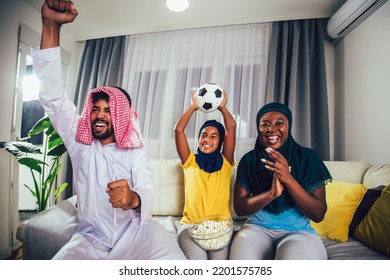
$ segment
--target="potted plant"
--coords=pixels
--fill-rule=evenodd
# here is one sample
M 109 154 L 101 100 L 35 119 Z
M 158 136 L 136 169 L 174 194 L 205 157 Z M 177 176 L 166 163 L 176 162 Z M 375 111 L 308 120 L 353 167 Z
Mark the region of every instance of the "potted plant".
M 0 142 L 0 148 L 4 149 L 13 155 L 21 165 L 27 166 L 30 170 L 34 186 L 29 186 L 25 184 L 23 185 L 28 188 L 36 200 L 37 206 L 37 212 L 41 212 L 47 208 L 51 193 L 55 199 L 65 190 L 68 184 L 64 183 L 57 187 L 57 177 L 62 166 L 61 161 L 61 157 L 66 151 L 63 141 L 53 127 L 49 118 L 48 117 L 44 117 L 35 124 L 28 133 L 29 137 L 43 133 L 45 134 L 43 146 L 43 151 L 36 145 L 26 142 L 18 141 L 4 142 Z M 42 155 L 42 159 L 38 159 L 35 155 Z

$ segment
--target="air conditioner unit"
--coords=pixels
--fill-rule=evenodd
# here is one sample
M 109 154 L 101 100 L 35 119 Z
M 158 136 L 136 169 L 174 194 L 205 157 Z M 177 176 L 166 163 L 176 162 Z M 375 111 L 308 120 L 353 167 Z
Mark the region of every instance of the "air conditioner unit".
M 350 32 L 366 19 L 389 0 L 347 0 L 328 21 L 327 26 L 327 32 L 330 37 L 336 40 L 338 40 L 342 38 Z

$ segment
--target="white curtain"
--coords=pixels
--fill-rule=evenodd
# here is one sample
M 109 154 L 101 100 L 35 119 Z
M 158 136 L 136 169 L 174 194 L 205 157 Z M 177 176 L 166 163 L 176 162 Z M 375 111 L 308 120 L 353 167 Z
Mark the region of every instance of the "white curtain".
M 150 158 L 178 158 L 175 147 L 173 129 L 177 120 L 190 105 L 191 95 L 191 89 L 196 88 L 205 83 L 212 82 L 220 85 L 228 92 L 228 101 L 227 106 L 237 122 L 237 140 L 235 157 L 238 161 L 243 154 L 253 148 L 255 139 L 257 135 L 255 122 L 257 111 L 265 102 L 266 81 L 268 58 L 268 49 L 272 25 L 271 23 L 253 24 L 195 29 L 127 36 L 126 43 L 124 74 L 122 87 L 129 92 L 140 119 L 141 129 Z M 198 111 L 192 118 L 186 129 L 187 135 L 191 149 L 196 152 L 198 132 L 201 125 L 208 119 L 215 119 L 223 123 L 222 117 L 219 111 L 211 113 L 203 113 Z

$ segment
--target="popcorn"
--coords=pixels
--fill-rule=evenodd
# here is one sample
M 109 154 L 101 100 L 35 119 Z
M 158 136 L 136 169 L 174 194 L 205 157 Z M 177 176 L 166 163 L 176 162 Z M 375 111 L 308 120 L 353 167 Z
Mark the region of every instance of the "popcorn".
M 208 220 L 204 220 L 203 222 L 193 227 L 192 232 L 192 236 L 195 242 L 201 247 L 206 250 L 218 250 L 223 248 L 228 245 L 230 241 L 232 233 L 232 225 L 231 221 L 222 221 Z
M 195 234 L 210 234 L 215 233 L 228 229 L 230 226 L 230 222 L 228 221 L 218 221 L 210 220 L 206 220 L 197 226 L 197 228 L 192 232 Z

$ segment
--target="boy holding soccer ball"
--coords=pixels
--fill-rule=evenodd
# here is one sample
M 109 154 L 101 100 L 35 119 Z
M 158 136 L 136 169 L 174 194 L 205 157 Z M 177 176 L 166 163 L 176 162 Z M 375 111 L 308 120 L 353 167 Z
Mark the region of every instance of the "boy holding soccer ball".
M 185 180 L 185 201 L 183 213 L 179 228 L 179 244 L 188 259 L 228 259 L 228 246 L 218 251 L 205 251 L 192 240 L 187 229 L 197 220 L 203 217 L 217 215 L 231 216 L 230 209 L 230 186 L 231 170 L 234 165 L 234 157 L 236 130 L 236 123 L 233 117 L 226 107 L 227 99 L 227 94 L 224 90 L 224 98 L 218 109 L 222 114 L 225 126 L 215 120 L 209 120 L 204 123 L 200 129 L 198 138 L 198 147 L 196 155 L 191 151 L 188 142 L 185 132 L 185 129 L 193 113 L 199 109 L 195 90 L 192 94 L 191 105 L 188 109 L 179 119 L 175 127 L 175 138 L 176 148 L 181 161 L 184 172 Z

